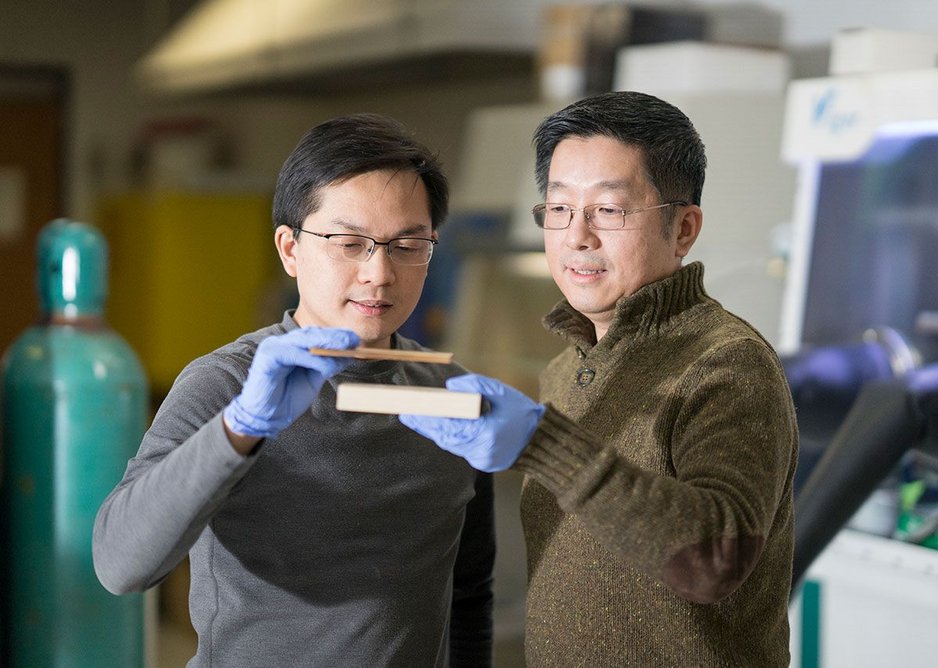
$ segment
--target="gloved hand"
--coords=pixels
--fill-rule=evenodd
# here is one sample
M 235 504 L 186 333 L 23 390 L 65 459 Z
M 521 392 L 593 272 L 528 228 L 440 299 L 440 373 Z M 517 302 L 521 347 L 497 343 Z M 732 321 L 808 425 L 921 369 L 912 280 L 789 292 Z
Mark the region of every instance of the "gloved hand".
M 274 437 L 311 406 L 325 381 L 348 365 L 352 359 L 315 356 L 307 350 L 312 347 L 343 349 L 355 347 L 359 342 L 359 336 L 350 330 L 306 327 L 264 339 L 258 346 L 241 392 L 224 410 L 224 418 L 229 428 L 235 433 L 257 437 Z
M 489 472 L 505 470 L 514 464 L 529 441 L 545 410 L 544 406 L 533 401 L 517 390 L 497 380 L 476 374 L 469 374 L 450 378 L 446 383 L 447 388 L 454 391 L 480 392 L 489 404 L 491 408 L 477 419 L 446 418 L 400 414 L 399 419 L 403 424 L 436 443 L 440 448 L 464 458 L 474 469 Z

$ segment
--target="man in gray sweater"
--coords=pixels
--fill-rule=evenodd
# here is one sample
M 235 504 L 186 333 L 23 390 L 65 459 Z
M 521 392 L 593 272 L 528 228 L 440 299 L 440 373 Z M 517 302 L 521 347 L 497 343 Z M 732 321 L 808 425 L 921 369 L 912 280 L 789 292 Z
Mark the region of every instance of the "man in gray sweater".
M 491 577 L 494 555 L 491 478 L 401 425 L 395 416 L 337 412 L 335 386 L 344 381 L 436 386 L 464 371 L 459 366 L 352 360 L 311 354 L 309 348 L 349 349 L 358 345 L 416 350 L 420 346 L 396 333 L 417 304 L 448 202 L 447 182 L 434 157 L 392 119 L 363 113 L 328 121 L 309 130 L 283 165 L 274 197 L 274 240 L 285 271 L 298 282 L 299 304 L 278 323 L 249 334 L 190 363 L 176 380 L 121 481 L 101 506 L 94 529 L 94 566 L 104 587 L 117 594 L 156 586 L 188 553 L 191 567 L 190 615 L 200 641 L 190 666 L 485 666 L 491 663 Z

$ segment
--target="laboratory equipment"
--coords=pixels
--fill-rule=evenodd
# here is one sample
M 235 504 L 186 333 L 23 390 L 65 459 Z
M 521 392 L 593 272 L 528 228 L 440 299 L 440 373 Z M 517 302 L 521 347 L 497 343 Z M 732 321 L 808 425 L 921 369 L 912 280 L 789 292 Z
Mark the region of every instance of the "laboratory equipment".
M 938 69 L 934 69 L 934 45 L 930 62 L 900 63 L 892 56 L 881 68 L 856 55 L 881 53 L 882 31 L 859 31 L 835 37 L 832 47 L 833 76 L 792 81 L 788 91 L 782 149 L 784 158 L 799 169 L 779 349 L 788 366 L 818 350 L 869 351 L 869 331 L 890 333 L 878 343 L 886 354 L 842 386 L 847 401 L 822 401 L 804 412 L 799 405 L 799 423 L 808 438 L 824 441 L 821 456 L 802 458 L 815 465 L 795 495 L 795 580 L 792 609 L 793 666 L 891 665 L 931 662 L 938 648 L 934 634 L 917 632 L 938 622 L 938 552 L 890 539 L 898 511 L 897 491 L 882 487 L 905 451 L 933 447 L 935 407 L 928 381 L 938 361 L 938 266 L 932 261 L 938 246 Z M 877 537 L 859 518 L 876 518 Z M 797 404 L 799 387 L 792 383 Z M 813 423 L 803 420 L 814 411 Z

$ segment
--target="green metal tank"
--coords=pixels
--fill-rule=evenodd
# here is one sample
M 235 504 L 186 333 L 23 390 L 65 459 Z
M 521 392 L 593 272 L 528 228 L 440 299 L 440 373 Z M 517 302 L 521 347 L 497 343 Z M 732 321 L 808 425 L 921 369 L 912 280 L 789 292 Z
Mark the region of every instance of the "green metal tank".
M 136 452 L 148 419 L 147 381 L 138 358 L 126 343 L 104 323 L 103 312 L 107 289 L 107 246 L 102 234 L 88 224 L 61 219 L 49 223 L 39 234 L 37 270 L 42 314 L 41 323 L 25 331 L 6 352 L 2 364 L 2 439 L 0 443 L 0 625 L 0 666 L 7 668 L 131 668 L 144 665 L 144 595 L 113 596 L 98 583 L 92 563 L 92 534 L 95 515 L 102 501 L 121 478 L 127 462 Z

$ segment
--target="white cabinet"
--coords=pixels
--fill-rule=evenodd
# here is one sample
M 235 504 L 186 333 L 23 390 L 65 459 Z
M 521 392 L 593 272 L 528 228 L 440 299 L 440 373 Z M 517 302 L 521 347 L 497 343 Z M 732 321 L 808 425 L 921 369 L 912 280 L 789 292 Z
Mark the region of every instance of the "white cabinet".
M 789 612 L 792 630 L 792 668 L 887 668 L 897 666 L 938 666 L 938 551 L 851 530 L 841 531 L 808 570 L 797 595 L 793 598 Z

